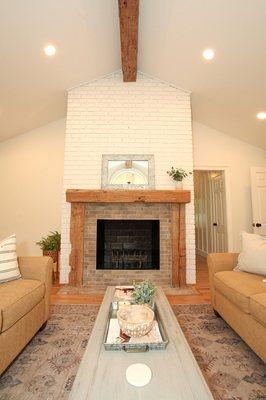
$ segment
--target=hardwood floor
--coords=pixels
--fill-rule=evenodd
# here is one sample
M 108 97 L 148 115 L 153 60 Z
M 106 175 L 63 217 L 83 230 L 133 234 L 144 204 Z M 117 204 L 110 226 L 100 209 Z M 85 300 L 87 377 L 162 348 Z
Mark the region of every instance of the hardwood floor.
M 201 257 L 197 257 L 196 264 L 196 284 L 194 286 L 198 294 L 192 295 L 183 295 L 171 296 L 167 295 L 168 300 L 172 305 L 177 304 L 193 304 L 210 303 L 210 290 L 208 274 L 207 263 L 205 258 Z
M 195 304 L 206 303 L 210 302 L 210 292 L 206 260 L 202 257 L 197 257 L 196 268 L 197 274 L 196 285 L 194 285 L 197 293 L 192 295 L 166 295 L 171 305 L 178 304 Z M 103 298 L 103 294 L 97 293 L 90 295 L 71 295 L 59 294 L 58 292 L 62 285 L 58 284 L 53 285 L 51 299 L 52 304 L 100 304 Z

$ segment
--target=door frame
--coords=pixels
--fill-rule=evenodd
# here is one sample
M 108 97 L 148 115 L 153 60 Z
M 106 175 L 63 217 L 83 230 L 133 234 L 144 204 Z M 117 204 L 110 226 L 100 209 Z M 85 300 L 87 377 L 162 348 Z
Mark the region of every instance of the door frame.
M 205 165 L 194 165 L 193 170 L 200 171 L 223 171 L 224 173 L 225 187 L 225 200 L 226 212 L 227 234 L 227 242 L 228 252 L 232 252 L 233 250 L 233 232 L 231 204 L 230 187 L 230 167 L 224 166 L 217 166 L 211 165 L 207 166 Z

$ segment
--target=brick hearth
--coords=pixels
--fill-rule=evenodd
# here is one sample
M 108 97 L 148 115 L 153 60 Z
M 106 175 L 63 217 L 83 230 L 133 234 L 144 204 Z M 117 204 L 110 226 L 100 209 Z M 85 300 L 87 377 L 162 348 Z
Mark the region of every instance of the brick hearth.
M 112 203 L 108 204 L 94 204 L 86 204 L 85 219 L 84 244 L 84 261 L 83 284 L 102 286 L 122 284 L 131 284 L 134 280 L 145 279 L 149 279 L 158 285 L 165 286 L 171 285 L 172 271 L 171 224 L 171 206 L 168 204 L 116 204 Z M 160 220 L 160 270 L 130 270 L 124 271 L 118 270 L 96 270 L 96 229 L 97 219 L 155 219 Z

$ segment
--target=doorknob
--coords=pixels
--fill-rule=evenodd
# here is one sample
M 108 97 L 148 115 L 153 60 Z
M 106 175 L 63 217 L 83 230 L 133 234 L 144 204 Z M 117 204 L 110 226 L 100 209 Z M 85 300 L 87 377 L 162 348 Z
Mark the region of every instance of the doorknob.
M 217 222 L 215 222 L 214 221 L 213 226 L 218 226 Z

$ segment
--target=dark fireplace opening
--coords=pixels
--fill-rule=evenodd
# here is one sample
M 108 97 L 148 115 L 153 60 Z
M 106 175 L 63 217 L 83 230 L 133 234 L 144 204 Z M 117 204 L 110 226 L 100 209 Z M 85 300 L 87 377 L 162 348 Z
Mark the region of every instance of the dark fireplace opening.
M 99 269 L 134 270 L 155 270 L 160 268 L 160 220 L 106 220 L 102 219 L 97 221 L 97 245 L 96 268 Z

